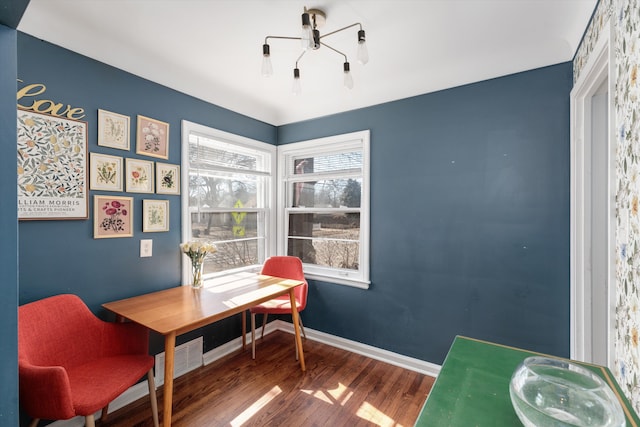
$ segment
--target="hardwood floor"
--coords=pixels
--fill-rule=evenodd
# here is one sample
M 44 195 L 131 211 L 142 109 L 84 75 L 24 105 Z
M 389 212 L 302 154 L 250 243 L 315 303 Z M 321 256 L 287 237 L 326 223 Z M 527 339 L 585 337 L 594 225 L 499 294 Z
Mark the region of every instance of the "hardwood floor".
M 292 335 L 277 330 L 257 342 L 256 361 L 251 359 L 250 348 L 245 352 L 239 352 L 177 378 L 174 384 L 173 423 L 174 427 L 246 426 L 413 426 L 424 402 L 433 384 L 434 378 L 310 340 L 304 342 L 305 359 L 307 371 L 302 373 L 296 361 Z M 99 420 L 96 425 L 104 427 L 144 427 L 153 426 L 148 396 L 137 401 L 109 415 L 106 421 Z M 159 408 L 161 413 L 162 386 L 158 391 Z

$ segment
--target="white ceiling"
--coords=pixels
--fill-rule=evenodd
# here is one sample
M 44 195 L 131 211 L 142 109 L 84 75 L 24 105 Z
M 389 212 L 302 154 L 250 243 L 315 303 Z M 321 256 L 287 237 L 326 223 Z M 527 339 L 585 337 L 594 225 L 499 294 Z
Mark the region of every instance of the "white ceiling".
M 310 0 L 306 2 L 299 0 L 31 0 L 18 27 L 21 31 L 201 99 L 274 125 L 295 122 L 395 100 L 571 60 L 598 0 Z M 328 18 L 321 35 L 359 21 L 366 32 L 370 61 L 364 67 L 356 62 L 357 27 L 327 37 L 323 41 L 348 54 L 355 85 L 351 92 L 342 87 L 342 57 L 324 47 L 306 54 L 300 62 L 302 94 L 296 97 L 291 91 L 293 67 L 300 52 L 300 42 L 288 40 L 270 40 L 274 76 L 267 78 L 261 76 L 262 46 L 267 35 L 299 37 L 302 11 L 305 6 L 324 10 Z

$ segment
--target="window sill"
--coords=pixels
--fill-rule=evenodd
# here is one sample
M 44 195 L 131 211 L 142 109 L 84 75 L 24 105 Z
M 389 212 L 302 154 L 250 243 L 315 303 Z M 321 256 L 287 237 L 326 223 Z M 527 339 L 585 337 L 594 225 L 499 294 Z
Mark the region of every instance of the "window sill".
M 354 287 L 362 289 L 369 289 L 370 281 L 364 281 L 353 279 L 348 279 L 348 278 L 306 273 L 304 278 L 329 283 Z

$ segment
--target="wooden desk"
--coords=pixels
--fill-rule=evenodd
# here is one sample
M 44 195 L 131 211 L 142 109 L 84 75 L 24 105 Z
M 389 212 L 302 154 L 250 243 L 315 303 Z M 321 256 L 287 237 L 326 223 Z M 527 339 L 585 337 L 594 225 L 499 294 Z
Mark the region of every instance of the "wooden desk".
M 542 355 L 537 353 L 478 340 L 458 336 L 456 337 L 415 425 L 421 427 L 470 427 L 509 427 L 522 425 L 513 408 L 509 393 L 509 385 L 512 373 L 526 357 Z M 636 427 L 640 425 L 637 415 L 617 384 L 609 369 L 600 366 L 580 363 L 604 379 L 619 399 L 627 420 L 627 427 Z
M 299 350 L 299 360 L 302 371 L 306 371 L 295 299 L 294 289 L 305 282 L 249 273 L 244 273 L 206 282 L 202 289 L 193 289 L 189 286 L 181 286 L 126 299 L 103 304 L 103 307 L 117 315 L 119 319 L 126 319 L 140 324 L 164 336 L 165 340 L 164 392 L 163 411 L 163 426 L 171 426 L 174 361 L 176 336 L 183 333 L 202 327 L 235 314 L 240 313 L 258 304 L 288 293 L 290 296 L 296 344 Z

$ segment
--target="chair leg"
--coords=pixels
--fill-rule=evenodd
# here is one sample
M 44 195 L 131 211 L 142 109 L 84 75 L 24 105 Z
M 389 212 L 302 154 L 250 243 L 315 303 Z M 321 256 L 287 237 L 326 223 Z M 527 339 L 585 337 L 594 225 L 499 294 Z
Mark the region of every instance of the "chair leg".
M 299 312 L 298 314 L 298 318 L 301 329 L 304 339 L 306 339 L 306 335 L 302 321 L 300 314 Z
M 268 314 L 266 313 L 264 313 L 263 318 L 262 328 L 261 337 L 262 338 L 264 337 L 264 333 L 267 322 Z
M 243 351 L 246 350 L 246 311 L 243 311 L 241 321 L 242 319 L 242 349 Z
M 95 419 L 93 414 L 89 415 L 88 414 L 85 418 L 85 427 L 95 427 Z
M 109 404 L 107 404 L 102 410 L 100 419 L 104 422 L 107 420 L 108 416 L 108 408 Z
M 255 313 L 251 313 L 251 331 L 252 351 L 252 359 L 255 359 Z
M 302 332 L 302 334 L 305 340 L 306 340 L 306 336 L 302 322 L 301 317 L 299 312 L 298 314 L 298 322 Z M 297 362 L 299 359 L 299 352 L 297 340 L 295 340 L 296 360 Z
M 154 376 L 153 367 L 148 372 L 147 376 L 148 380 L 148 385 L 153 419 L 154 423 L 154 427 L 159 427 L 158 411 L 157 402 L 156 390 Z
M 32 421 L 29 425 L 29 427 L 37 427 L 40 420 L 39 418 L 36 418 L 32 420 Z

